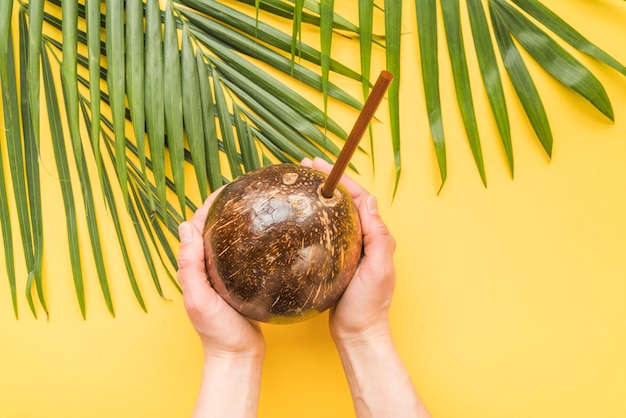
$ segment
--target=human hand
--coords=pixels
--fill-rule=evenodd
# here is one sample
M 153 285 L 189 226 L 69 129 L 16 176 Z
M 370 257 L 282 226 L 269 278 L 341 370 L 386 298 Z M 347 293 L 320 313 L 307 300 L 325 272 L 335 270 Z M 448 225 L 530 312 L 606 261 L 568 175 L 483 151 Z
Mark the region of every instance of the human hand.
M 363 234 L 363 256 L 351 281 L 337 304 L 330 312 L 330 331 L 336 345 L 357 344 L 383 336 L 388 337 L 390 333 L 388 315 L 395 283 L 395 270 L 393 262 L 393 256 L 395 249 L 395 240 L 378 214 L 377 199 L 344 174 L 341 182 L 351 194 L 360 217 Z M 332 169 L 332 165 L 316 157 L 313 161 L 306 159 L 302 161 L 302 165 L 327 173 Z
M 212 287 L 207 276 L 205 262 L 204 244 L 202 233 L 207 215 L 212 202 L 221 190 L 220 188 L 209 196 L 202 206 L 195 213 L 190 221 L 179 224 L 180 248 L 178 258 L 178 279 L 182 287 L 184 304 L 186 311 L 193 326 L 200 337 L 206 356 L 219 358 L 237 356 L 262 356 L 264 352 L 264 341 L 261 330 L 258 324 L 245 318 L 238 313 L 219 296 Z
M 395 271 L 393 260 L 395 240 L 378 214 L 377 199 L 344 174 L 341 182 L 351 194 L 359 214 L 363 235 L 363 256 L 351 281 L 337 304 L 330 312 L 330 331 L 341 358 L 353 398 L 356 415 L 360 417 L 381 417 L 398 416 L 416 418 L 430 418 L 429 414 L 414 388 L 410 376 L 399 355 L 391 336 L 389 324 L 389 310 L 395 283 Z M 317 158 L 313 161 L 306 159 L 301 164 L 328 173 L 333 167 L 329 164 Z

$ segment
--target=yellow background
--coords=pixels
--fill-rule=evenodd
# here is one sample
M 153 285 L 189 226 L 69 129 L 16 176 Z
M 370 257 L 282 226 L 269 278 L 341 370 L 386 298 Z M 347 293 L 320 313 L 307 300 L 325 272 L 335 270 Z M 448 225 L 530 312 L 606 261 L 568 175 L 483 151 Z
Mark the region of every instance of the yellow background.
M 369 160 L 361 155 L 354 158 L 363 175 L 357 179 L 379 197 L 382 215 L 397 238 L 398 280 L 392 312 L 392 327 L 399 348 L 421 396 L 435 417 L 488 418 L 513 417 L 625 417 L 626 409 L 626 78 L 605 66 L 582 58 L 603 82 L 614 104 L 617 121 L 611 124 L 583 100 L 560 85 L 531 63 L 556 139 L 551 162 L 545 157 L 507 82 L 516 164 L 515 179 L 511 181 L 476 71 L 472 76 L 488 177 L 487 189 L 480 183 L 455 106 L 446 51 L 442 49 L 442 82 L 450 179 L 438 197 L 438 176 L 426 121 L 418 67 L 414 2 L 405 0 L 402 72 L 402 131 L 403 173 L 396 199 L 391 201 L 393 174 L 384 105 L 379 114 L 383 123 L 376 125 L 376 173 L 372 176 Z M 170 301 L 159 300 L 146 271 L 139 271 L 149 313 L 142 313 L 131 292 L 110 222 L 101 206 L 103 236 L 111 245 L 106 258 L 118 317 L 111 319 L 104 306 L 93 267 L 86 261 L 87 321 L 82 321 L 73 292 L 60 194 L 51 150 L 43 149 L 43 188 L 46 200 L 45 267 L 50 319 L 33 319 L 21 294 L 19 321 L 13 317 L 7 280 L 0 280 L 0 418 L 51 417 L 189 417 L 199 384 L 202 357 L 199 343 L 186 317 L 179 293 L 163 278 Z M 351 399 L 337 354 L 328 335 L 326 314 L 300 324 L 263 326 L 267 347 L 259 415 L 263 417 L 353 417 Z M 545 4 L 622 62 L 626 63 L 625 33 L 626 3 L 615 0 L 545 0 Z M 344 126 L 350 126 L 355 114 L 340 108 L 333 111 Z M 87 233 L 81 225 L 83 254 L 89 255 Z M 344 82 L 343 86 L 359 94 L 359 85 Z

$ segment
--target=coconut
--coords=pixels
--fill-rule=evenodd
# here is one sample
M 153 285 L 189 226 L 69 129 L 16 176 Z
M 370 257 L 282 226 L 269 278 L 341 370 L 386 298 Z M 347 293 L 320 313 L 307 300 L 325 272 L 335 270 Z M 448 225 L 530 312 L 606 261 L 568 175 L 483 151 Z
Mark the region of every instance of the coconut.
M 358 214 L 350 194 L 342 185 L 338 185 L 328 199 L 321 192 L 328 175 L 311 168 L 289 164 L 279 164 L 261 168 L 239 177 L 224 188 L 210 206 L 204 230 L 206 265 L 211 285 L 223 299 L 244 316 L 258 321 L 274 323 L 292 323 L 312 317 L 335 305 L 354 275 L 362 253 L 362 233 Z

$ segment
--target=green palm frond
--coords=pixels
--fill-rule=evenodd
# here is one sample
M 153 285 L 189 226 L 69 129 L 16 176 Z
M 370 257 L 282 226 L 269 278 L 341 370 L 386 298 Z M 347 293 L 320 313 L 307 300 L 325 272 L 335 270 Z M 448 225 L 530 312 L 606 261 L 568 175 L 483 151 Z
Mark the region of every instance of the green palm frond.
M 401 178 L 400 75 L 403 1 L 357 0 L 357 23 L 336 13 L 334 0 L 240 0 L 233 2 L 210 0 L 104 0 L 0 1 L 0 82 L 4 128 L 0 150 L 0 220 L 5 265 L 13 309 L 17 318 L 21 282 L 31 313 L 50 311 L 44 294 L 42 200 L 39 159 L 42 138 L 50 138 L 63 201 L 70 262 L 78 306 L 84 318 L 87 314 L 80 226 L 85 226 L 101 292 L 111 316 L 116 313 L 105 259 L 110 248 L 101 242 L 96 204 L 102 199 L 113 222 L 132 291 L 141 310 L 147 310 L 127 245 L 137 241 L 157 294 L 167 299 L 163 276 L 177 290 L 175 252 L 171 244 L 177 239 L 177 226 L 197 208 L 208 193 L 244 173 L 264 165 L 318 156 L 332 162 L 348 132 L 327 113 L 330 100 L 358 111 L 369 92 L 376 48 L 385 50 L 384 68 L 395 75 L 388 92 L 389 128 L 395 168 L 394 195 Z M 481 181 L 488 183 L 469 75 L 479 70 L 511 174 L 515 174 L 512 136 L 503 85 L 508 78 L 547 155 L 551 154 L 553 139 L 548 117 L 524 57 L 531 57 L 550 75 L 574 91 L 610 120 L 615 113 L 602 84 L 576 56 L 583 53 L 626 75 L 626 67 L 596 46 L 537 0 L 415 0 L 419 59 L 429 124 L 443 188 L 448 176 L 443 118 L 447 106 L 440 94 L 440 49 L 442 42 L 450 57 L 457 102 Z M 333 37 L 353 38 L 359 69 L 337 60 Z M 336 82 L 343 79 L 353 80 L 361 86 L 362 97 L 356 98 Z M 304 42 L 303 28 L 320 31 L 315 45 Z M 320 93 L 321 107 L 299 93 L 300 88 Z M 24 258 L 17 261 L 11 248 L 21 243 Z M 28 275 L 23 281 L 17 276 L 19 262 L 25 264 Z M 384 35 L 374 34 L 374 21 L 384 22 Z M 478 69 L 471 68 L 466 55 L 476 53 Z M 82 201 L 85 220 L 79 219 L 76 202 Z M 120 227 L 127 216 L 134 227 L 129 231 Z M 19 225 L 19 237 L 12 233 L 11 223 Z M 464 22 L 462 5 L 466 5 L 469 25 Z M 468 36 L 472 37 L 474 50 L 466 49 Z M 70 173 L 76 173 L 77 188 L 71 182 Z M 271 15 L 272 25 L 262 20 Z
M 209 192 L 241 174 L 267 164 L 318 156 L 330 161 L 339 153 L 338 141 L 347 138 L 346 130 L 310 101 L 258 65 L 259 60 L 321 93 L 324 101 L 337 100 L 359 111 L 363 103 L 336 85 L 330 75 L 362 81 L 361 73 L 331 58 L 330 39 L 336 29 L 357 38 L 359 28 L 329 8 L 312 1 L 295 2 L 271 1 L 252 2 L 247 14 L 224 3 L 208 0 L 167 1 L 160 5 L 157 0 L 102 1 L 70 1 L 2 2 L 0 67 L 6 139 L 0 151 L 7 154 L 8 170 L 1 167 L 0 212 L 6 266 L 16 318 L 18 314 L 18 283 L 12 247 L 18 239 L 23 245 L 28 276 L 26 294 L 33 315 L 38 315 L 33 293 L 36 289 L 41 307 L 48 314 L 41 275 L 43 231 L 38 171 L 41 131 L 49 131 L 62 195 L 74 286 L 81 316 L 86 317 L 84 264 L 79 226 L 84 221 L 101 291 L 111 315 L 116 315 L 105 261 L 108 248 L 101 243 L 96 202 L 100 194 L 114 223 L 131 288 L 141 309 L 147 310 L 127 247 L 128 239 L 138 240 L 158 294 L 167 297 L 160 278 L 164 273 L 178 289 L 175 277 L 176 260 L 171 238 L 177 239 L 177 225 L 196 209 Z M 284 33 L 257 19 L 260 8 L 288 21 L 298 16 L 292 33 Z M 304 43 L 299 36 L 304 25 L 324 26 L 319 49 Z M 19 238 L 12 236 L 7 182 L 11 181 L 20 233 Z M 131 219 L 135 234 L 121 230 L 123 211 Z M 77 202 L 84 202 L 85 221 L 79 220 Z M 194 182 L 185 177 L 186 165 L 193 167 Z M 19 61 L 13 49 L 13 38 L 18 33 Z M 19 14 L 19 31 L 12 27 L 12 16 Z M 40 113 L 40 91 L 45 99 L 46 113 Z M 72 172 L 76 173 L 77 187 L 70 181 Z
M 521 47 L 552 77 L 586 99 L 599 111 L 610 120 L 614 119 L 613 109 L 608 95 L 600 81 L 575 56 L 560 45 L 560 41 L 566 42 L 579 52 L 588 55 L 625 75 L 624 66 L 608 54 L 592 43 L 538 0 L 466 0 L 469 27 L 473 40 L 478 66 L 502 143 L 511 175 L 515 172 L 508 112 L 502 84 L 503 80 L 495 54 L 494 40 L 510 81 L 537 136 L 547 155 L 551 156 L 553 139 L 548 117 L 530 72 L 519 49 Z M 429 0 L 415 0 L 422 74 L 430 129 L 439 165 L 442 188 L 447 178 L 447 169 L 443 126 L 442 104 L 440 100 L 437 28 L 439 24 L 437 1 Z M 446 42 L 450 57 L 457 101 L 475 162 L 482 182 L 486 185 L 487 179 L 482 153 L 468 72 L 472 70 L 468 65 L 466 57 L 464 27 L 461 17 L 459 0 L 441 0 L 440 5 Z M 488 16 L 483 6 L 487 4 Z

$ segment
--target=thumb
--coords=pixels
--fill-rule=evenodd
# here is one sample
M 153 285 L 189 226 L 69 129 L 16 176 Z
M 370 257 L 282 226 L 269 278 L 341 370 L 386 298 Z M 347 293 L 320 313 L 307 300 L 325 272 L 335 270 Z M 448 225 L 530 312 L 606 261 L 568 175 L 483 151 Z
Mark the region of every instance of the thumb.
M 373 285 L 375 284 L 379 285 L 385 282 L 392 286 L 394 281 L 395 271 L 393 263 L 393 257 L 396 245 L 395 240 L 388 228 L 381 218 L 378 210 L 377 199 L 370 195 L 359 205 L 359 213 L 361 221 L 363 235 L 364 255 L 360 267 L 364 275 L 363 279 L 367 282 Z
M 180 247 L 178 257 L 178 271 L 177 276 L 184 293 L 193 294 L 195 288 L 196 290 L 199 286 L 206 287 L 207 278 L 205 264 L 204 247 L 202 237 L 197 228 L 190 222 L 182 222 L 179 226 Z
M 368 247 L 371 247 L 370 251 L 375 253 L 380 252 L 382 256 L 392 254 L 395 250 L 395 241 L 388 228 L 381 218 L 378 209 L 378 203 L 376 197 L 369 195 L 359 206 L 359 215 L 361 222 L 364 239 L 364 246 L 367 254 Z

